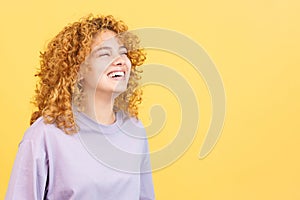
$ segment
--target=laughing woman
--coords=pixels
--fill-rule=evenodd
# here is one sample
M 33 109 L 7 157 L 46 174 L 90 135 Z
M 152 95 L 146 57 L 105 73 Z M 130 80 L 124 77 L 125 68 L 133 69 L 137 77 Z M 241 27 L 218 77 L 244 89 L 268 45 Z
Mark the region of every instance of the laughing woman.
M 144 127 L 138 119 L 138 105 L 141 101 L 141 92 L 138 82 L 141 72 L 137 68 L 145 61 L 145 55 L 139 44 L 136 36 L 128 32 L 125 24 L 111 16 L 90 16 L 67 26 L 48 44 L 46 49 L 41 55 L 40 69 L 37 74 L 39 78 L 34 102 L 38 110 L 31 115 L 31 125 L 26 132 L 19 146 L 6 196 L 6 200 L 40 200 L 44 199 L 65 200 L 69 199 L 106 200 L 127 200 L 155 199 L 152 178 L 148 144 Z

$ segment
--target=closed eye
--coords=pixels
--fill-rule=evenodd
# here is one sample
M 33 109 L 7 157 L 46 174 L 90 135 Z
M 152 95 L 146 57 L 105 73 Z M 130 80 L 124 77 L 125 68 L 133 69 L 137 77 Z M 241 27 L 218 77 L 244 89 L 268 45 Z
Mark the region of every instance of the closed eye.
M 108 51 L 99 51 L 98 53 L 98 57 L 101 57 L 110 56 L 110 52 Z
M 98 56 L 100 57 L 109 56 L 109 54 L 107 53 L 103 54 L 99 54 Z
M 126 47 L 125 46 L 121 46 L 119 52 L 121 55 L 127 55 L 128 51 Z
M 120 55 L 127 55 L 127 51 L 125 52 L 120 52 Z

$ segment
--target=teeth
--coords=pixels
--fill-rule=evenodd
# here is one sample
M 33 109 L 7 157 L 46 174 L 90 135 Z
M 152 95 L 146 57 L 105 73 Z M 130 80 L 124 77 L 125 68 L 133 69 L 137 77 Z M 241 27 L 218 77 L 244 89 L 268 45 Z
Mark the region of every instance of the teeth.
M 124 72 L 118 71 L 117 72 L 113 72 L 108 75 L 110 78 L 118 77 L 122 77 L 126 74 Z

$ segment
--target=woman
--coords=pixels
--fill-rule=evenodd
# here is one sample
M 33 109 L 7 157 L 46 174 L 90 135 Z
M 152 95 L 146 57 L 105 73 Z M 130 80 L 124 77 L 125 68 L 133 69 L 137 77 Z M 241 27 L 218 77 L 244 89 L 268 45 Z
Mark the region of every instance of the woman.
M 138 105 L 141 101 L 141 92 L 137 85 L 140 78 L 138 67 L 145 61 L 145 54 L 139 47 L 138 38 L 127 32 L 127 26 L 121 21 L 115 19 L 111 16 L 89 16 L 64 28 L 48 45 L 45 52 L 41 53 L 40 71 L 36 75 L 41 79 L 38 83 L 34 102 L 38 109 L 32 114 L 31 125 L 25 134 L 20 144 L 5 199 L 56 199 L 85 199 L 89 200 L 110 199 L 114 200 L 123 199 L 154 199 L 154 194 L 146 133 L 141 123 L 137 118 L 138 112 Z

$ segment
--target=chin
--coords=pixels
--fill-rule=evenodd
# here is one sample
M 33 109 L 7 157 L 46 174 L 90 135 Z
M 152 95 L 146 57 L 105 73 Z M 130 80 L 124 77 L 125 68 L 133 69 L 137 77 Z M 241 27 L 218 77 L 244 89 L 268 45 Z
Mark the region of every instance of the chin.
M 121 93 L 126 91 L 127 89 L 127 84 L 119 84 L 117 85 L 113 88 L 112 89 L 113 92 L 120 92 Z
M 126 87 L 125 89 L 121 89 L 113 90 L 113 93 L 118 94 L 120 94 L 126 91 Z
M 114 88 L 111 90 L 113 93 L 120 94 L 126 91 L 127 89 L 127 87 L 125 86 L 119 86 L 115 88 Z

